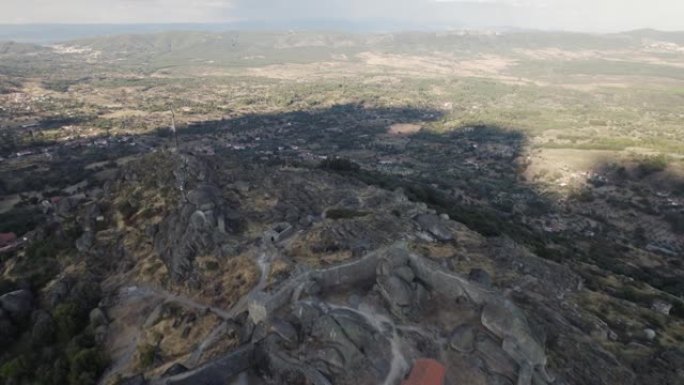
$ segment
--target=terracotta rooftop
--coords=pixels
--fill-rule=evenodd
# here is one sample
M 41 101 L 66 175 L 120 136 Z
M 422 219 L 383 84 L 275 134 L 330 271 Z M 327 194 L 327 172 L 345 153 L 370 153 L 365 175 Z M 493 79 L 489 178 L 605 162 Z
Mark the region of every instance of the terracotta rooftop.
M 0 233 L 0 246 L 4 246 L 16 241 L 17 237 L 15 233 Z
M 401 385 L 443 385 L 446 370 L 444 366 L 436 360 L 430 359 L 417 359 L 415 362 L 411 372 L 406 380 Z

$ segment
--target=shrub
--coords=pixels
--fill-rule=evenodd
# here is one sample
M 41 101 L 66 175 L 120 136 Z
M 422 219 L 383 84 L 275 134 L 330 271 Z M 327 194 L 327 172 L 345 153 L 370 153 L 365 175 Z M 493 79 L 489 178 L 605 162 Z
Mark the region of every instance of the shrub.
M 132 202 L 128 200 L 118 202 L 117 207 L 118 211 L 120 212 L 125 219 L 130 219 L 134 214 L 138 212 L 139 208 L 139 207 L 137 202 Z
M 30 370 L 30 366 L 28 360 L 23 355 L 10 360 L 0 367 L 0 379 L 3 379 L 5 383 L 9 384 L 14 383 L 20 383 L 21 379 L 29 374 Z
M 335 158 L 331 159 L 327 159 L 322 161 L 319 168 L 330 170 L 342 172 L 354 172 L 359 171 L 361 167 L 356 163 L 350 160 L 341 158 Z
M 595 199 L 593 192 L 589 189 L 582 189 L 582 190 L 574 192 L 571 195 L 571 199 L 574 199 L 579 202 L 588 203 L 593 202 Z
M 665 220 L 670 224 L 672 231 L 678 234 L 684 234 L 684 212 L 670 212 L 665 215 Z
M 144 344 L 139 349 L 139 366 L 142 368 L 147 368 L 151 367 L 154 363 L 156 356 L 157 349 L 156 346 L 149 344 Z
M 219 266 L 219 264 L 215 261 L 207 261 L 205 265 L 205 268 L 209 271 L 214 271 L 218 270 Z
M 20 235 L 32 230 L 43 220 L 43 215 L 41 211 L 34 207 L 16 207 L 11 210 L 0 215 L 0 232 L 13 232 Z
M 17 286 L 15 282 L 6 278 L 0 278 L 0 295 L 13 291 L 17 289 Z
M 58 305 L 53 312 L 53 316 L 57 329 L 57 335 L 60 341 L 64 341 L 65 342 L 71 340 L 83 326 L 83 322 L 78 318 L 82 318 L 78 306 L 74 303 L 64 303 Z
M 668 165 L 668 160 L 666 156 L 662 155 L 654 156 L 647 157 L 641 160 L 638 165 L 637 168 L 640 176 L 643 177 L 662 171 L 666 169 Z
M 326 211 L 326 217 L 333 220 L 340 219 L 351 219 L 359 217 L 363 217 L 369 215 L 369 213 L 364 211 L 358 211 L 349 209 L 341 208 L 336 208 L 334 209 L 330 209 Z
M 47 80 L 42 83 L 43 87 L 49 90 L 60 92 L 67 92 L 72 84 L 76 83 L 73 81 L 61 79 L 55 80 Z
M 26 249 L 26 254 L 27 258 L 34 260 L 41 260 L 50 258 L 54 258 L 59 251 L 65 247 L 64 242 L 59 240 L 54 237 L 51 237 L 44 240 L 36 241 L 31 243 Z
M 74 385 L 81 385 L 96 384 L 100 374 L 107 365 L 107 361 L 98 348 L 89 348 L 78 351 L 75 355 L 69 357 L 70 369 L 68 377 L 69 384 Z

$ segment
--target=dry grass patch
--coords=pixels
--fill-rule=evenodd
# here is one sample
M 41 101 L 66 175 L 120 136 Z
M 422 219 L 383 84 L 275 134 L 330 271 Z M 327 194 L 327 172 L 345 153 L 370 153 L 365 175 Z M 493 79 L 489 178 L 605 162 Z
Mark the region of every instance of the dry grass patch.
M 334 245 L 328 245 L 331 247 L 326 247 L 329 243 L 321 233 L 322 228 L 318 228 L 313 230 L 294 239 L 291 243 L 287 253 L 294 260 L 299 263 L 303 263 L 314 268 L 346 261 L 352 258 L 352 253 L 348 250 L 336 250 Z M 322 251 L 317 251 L 319 249 Z
M 278 258 L 272 262 L 269 274 L 268 281 L 269 283 L 273 283 L 289 275 L 293 268 L 293 264 L 282 258 Z
M 438 260 L 451 258 L 457 253 L 457 249 L 451 244 L 429 243 L 420 243 L 412 245 L 412 249 L 417 253 L 428 257 L 434 259 L 438 259 Z
M 221 320 L 217 316 L 210 312 L 202 314 L 195 310 L 188 310 L 175 303 L 167 303 L 162 305 L 163 316 L 152 326 L 142 332 L 136 354 L 136 361 L 138 368 L 143 370 L 155 367 L 161 362 L 176 361 L 191 354 L 199 342 L 206 338 Z
M 216 306 L 225 309 L 229 309 L 237 303 L 239 299 L 248 293 L 256 284 L 260 277 L 260 271 L 255 262 L 256 257 L 244 254 L 221 261 L 213 257 L 200 257 L 195 260 L 196 266 L 200 266 L 199 273 L 203 276 L 201 280 L 204 284 L 200 296 L 207 299 Z

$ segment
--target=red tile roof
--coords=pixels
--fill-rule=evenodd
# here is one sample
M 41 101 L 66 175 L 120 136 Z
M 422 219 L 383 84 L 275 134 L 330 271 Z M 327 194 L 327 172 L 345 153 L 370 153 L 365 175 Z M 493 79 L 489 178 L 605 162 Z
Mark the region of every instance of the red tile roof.
M 8 245 L 9 244 L 16 241 L 17 237 L 15 233 L 0 233 L 0 246 Z
M 401 385 L 443 385 L 446 370 L 444 366 L 436 360 L 430 359 L 419 359 L 415 361 L 412 371 L 409 376 Z

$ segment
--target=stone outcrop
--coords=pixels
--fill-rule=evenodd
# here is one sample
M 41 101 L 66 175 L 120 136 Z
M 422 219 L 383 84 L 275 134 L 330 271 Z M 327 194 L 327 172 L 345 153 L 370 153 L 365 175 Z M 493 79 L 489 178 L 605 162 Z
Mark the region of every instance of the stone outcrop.
M 493 290 L 470 281 L 454 273 L 445 271 L 433 263 L 415 254 L 410 254 L 410 264 L 419 278 L 428 284 L 431 289 L 447 297 L 455 299 L 462 296 L 483 307 L 481 319 L 482 325 L 501 340 L 501 347 L 521 368 L 529 365 L 544 382 L 552 382 L 553 378 L 546 371 L 546 356 L 543 348 L 533 335 L 522 310 Z M 519 383 L 528 385 L 530 381 Z
M 424 302 L 435 294 L 458 302 L 465 297 L 481 313 L 475 324 L 465 323 L 445 332 L 444 348 L 450 348 L 462 354 L 473 354 L 480 357 L 491 377 L 499 376 L 523 385 L 552 383 L 555 379 L 546 372 L 547 358 L 543 347 L 529 326 L 522 310 L 493 289 L 446 270 L 434 263 L 409 251 L 403 243 L 374 252 L 358 260 L 322 269 L 306 271 L 286 281 L 277 290 L 255 294 L 250 300 L 248 307 L 250 322 L 257 326 L 252 335 L 252 342 L 224 357 L 195 370 L 165 379 L 165 384 L 214 384 L 251 367 L 257 366 L 282 382 L 303 381 L 318 385 L 351 384 L 362 379 L 362 383 L 378 383 L 400 368 L 394 361 L 398 359 L 400 339 L 388 339 L 394 321 L 382 316 L 371 322 L 371 314 L 342 306 L 330 304 L 319 297 L 353 288 L 374 286 L 376 292 L 399 322 L 420 313 Z
M 419 214 L 415 219 L 422 229 L 428 233 L 436 239 L 443 242 L 451 241 L 453 239 L 453 235 L 447 226 L 448 221 L 443 219 L 439 216 L 432 214 Z
M 241 232 L 243 225 L 237 210 L 228 206 L 223 200 L 220 190 L 213 185 L 201 184 L 187 193 L 187 201 L 181 204 L 180 208 L 173 212 L 160 223 L 154 237 L 154 245 L 155 249 L 167 266 L 173 280 L 180 280 L 189 278 L 192 274 L 194 257 L 202 253 L 222 254 L 221 245 L 228 242 L 228 234 Z
M 0 306 L 9 316 L 14 322 L 20 323 L 26 320 L 30 316 L 32 309 L 33 296 L 29 290 L 17 290 L 0 296 Z

